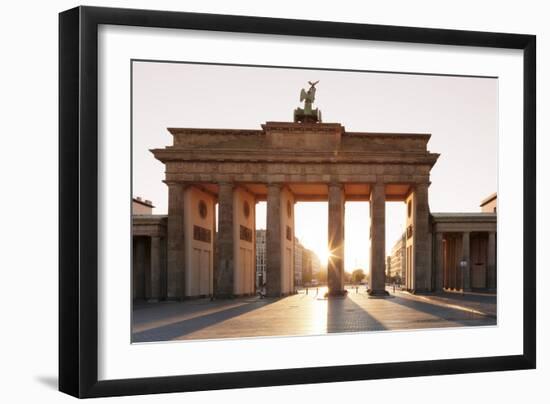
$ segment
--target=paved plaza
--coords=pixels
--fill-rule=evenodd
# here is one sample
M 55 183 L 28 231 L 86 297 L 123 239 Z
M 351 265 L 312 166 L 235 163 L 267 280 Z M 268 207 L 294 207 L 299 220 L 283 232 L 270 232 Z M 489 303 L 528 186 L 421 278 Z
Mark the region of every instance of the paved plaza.
M 282 298 L 265 298 L 253 297 L 224 300 L 197 299 L 181 302 L 142 303 L 135 306 L 133 313 L 133 342 L 231 338 L 271 336 L 317 335 L 331 333 L 473 326 L 487 326 L 496 325 L 496 295 L 469 293 L 464 296 L 456 293 L 442 293 L 431 295 L 414 295 L 388 287 L 390 298 L 369 298 L 364 287 L 349 287 L 347 296 L 338 298 L 324 298 L 325 288 L 302 290 L 297 294 Z

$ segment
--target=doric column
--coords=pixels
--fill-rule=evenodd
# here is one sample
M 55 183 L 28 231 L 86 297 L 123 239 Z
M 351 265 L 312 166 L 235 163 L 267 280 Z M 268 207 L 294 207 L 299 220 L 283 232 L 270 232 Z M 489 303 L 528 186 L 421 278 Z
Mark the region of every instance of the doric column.
M 466 265 L 463 269 L 461 266 L 463 281 L 463 287 L 464 291 L 471 291 L 470 272 L 471 265 L 470 262 L 470 232 L 463 232 L 462 237 L 462 260 L 466 261 Z
M 449 287 L 449 278 L 448 267 L 449 269 L 448 260 L 448 254 L 447 250 L 448 246 L 448 242 L 446 238 L 443 238 L 442 249 L 442 263 L 444 271 L 444 276 L 443 285 L 444 289 L 448 289 Z
M 453 264 L 454 274 L 455 272 L 454 279 L 454 290 L 460 290 L 462 287 L 462 274 L 460 266 L 459 266 L 462 254 L 460 239 L 458 235 L 455 239 L 455 259 Z
M 372 186 L 370 201 L 371 233 L 370 266 L 369 295 L 389 295 L 385 288 L 385 273 L 384 269 L 385 265 L 385 193 L 384 183 L 378 182 Z
M 150 301 L 155 302 L 159 300 L 161 293 L 161 283 L 160 285 L 161 277 L 161 240 L 159 236 L 152 236 L 151 239 L 150 262 L 150 293 L 148 297 Z
M 414 260 L 414 286 L 415 292 L 425 292 L 431 290 L 431 256 L 430 235 L 429 220 L 428 183 L 420 183 L 415 185 L 414 224 L 413 234 L 414 242 L 414 250 L 413 254 Z
M 454 236 L 447 235 L 446 241 L 447 241 L 446 250 L 447 254 L 446 261 L 448 277 L 447 284 L 447 288 L 452 289 L 454 288 L 455 282 L 456 277 L 454 272 L 455 242 Z
M 217 219 L 216 208 L 218 200 L 216 198 L 213 205 L 212 212 L 212 263 L 213 261 L 211 276 L 210 274 L 210 279 L 209 292 L 210 296 L 214 296 L 215 292 L 217 289 L 217 282 L 216 277 L 218 272 L 219 262 L 218 244 L 217 223 Z
M 183 184 L 175 183 L 168 184 L 169 190 L 167 230 L 167 295 L 168 299 L 184 299 L 184 294 L 185 251 L 184 244 L 184 194 L 185 188 Z
M 435 236 L 435 292 L 442 291 L 444 286 L 444 254 L 443 247 L 444 249 L 443 238 L 443 233 L 437 232 Z
M 252 278 L 254 293 L 255 296 L 259 289 L 261 289 L 261 285 L 258 286 L 256 281 L 257 277 L 257 271 L 258 267 L 257 258 L 257 249 L 256 226 L 256 215 L 257 199 L 255 199 L 253 213 L 254 211 L 254 225 L 252 230 L 253 232 L 253 250 L 252 254 L 253 260 Z
M 488 232 L 487 257 L 487 288 L 491 290 L 496 290 L 496 272 L 497 268 L 496 263 L 496 232 Z
M 344 191 L 342 184 L 329 184 L 328 189 L 328 247 L 331 255 L 328 260 L 327 269 L 327 276 L 329 295 L 340 295 L 344 294 L 344 213 L 345 200 Z
M 226 182 L 219 183 L 218 202 L 218 213 L 219 217 L 218 228 L 218 249 L 219 259 L 216 276 L 216 289 L 213 294 L 218 297 L 228 297 L 233 295 L 234 287 L 234 235 L 233 228 L 234 224 L 233 203 L 233 191 L 234 187 L 233 183 Z
M 267 200 L 266 241 L 266 292 L 268 296 L 276 297 L 280 296 L 282 292 L 281 277 L 281 266 L 282 262 L 281 251 L 281 240 L 282 236 L 281 223 L 281 184 L 268 184 Z
M 145 237 L 135 237 L 133 241 L 133 269 L 132 267 L 133 275 L 133 299 L 147 299 L 147 293 L 146 260 L 146 248 Z

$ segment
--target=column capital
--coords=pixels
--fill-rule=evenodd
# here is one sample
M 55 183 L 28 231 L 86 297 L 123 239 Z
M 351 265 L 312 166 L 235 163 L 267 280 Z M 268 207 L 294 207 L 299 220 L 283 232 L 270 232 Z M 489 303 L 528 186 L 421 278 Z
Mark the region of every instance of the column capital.
M 171 181 L 164 181 L 167 186 L 170 187 L 180 187 L 184 189 L 189 186 L 190 186 L 190 184 L 185 182 Z
M 371 202 L 375 197 L 384 198 L 385 198 L 385 183 L 381 182 L 371 183 L 370 198 Z
M 277 182 L 269 182 L 265 185 L 269 188 L 275 188 L 282 189 L 284 185 L 283 183 Z
M 417 182 L 412 185 L 416 188 L 429 188 L 430 184 L 431 186 L 431 181 L 419 181 L 421 182 Z
M 344 187 L 344 184 L 340 182 L 334 181 L 332 181 L 326 184 L 328 185 L 326 186 L 331 187 L 337 187 L 341 189 L 345 188 Z

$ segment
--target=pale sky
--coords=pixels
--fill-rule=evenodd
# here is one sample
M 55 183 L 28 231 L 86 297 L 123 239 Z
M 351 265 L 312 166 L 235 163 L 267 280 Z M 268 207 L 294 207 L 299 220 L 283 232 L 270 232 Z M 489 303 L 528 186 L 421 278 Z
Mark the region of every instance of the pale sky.
M 175 63 L 133 62 L 133 195 L 154 201 L 156 214 L 166 214 L 168 192 L 164 182 L 164 167 L 148 150 L 172 145 L 172 138 L 166 127 L 257 129 L 267 121 L 292 121 L 293 110 L 300 105 L 299 94 L 302 88 L 308 88 L 307 80 L 318 80 L 315 107 L 321 109 L 324 123 L 341 123 L 348 131 L 375 132 L 432 133 L 427 149 L 441 155 L 431 172 L 431 185 L 429 189 L 429 203 L 432 212 L 479 212 L 480 201 L 497 190 L 498 80 L 493 78 L 475 78 L 360 72 L 352 72 Z M 348 272 L 357 267 L 368 268 L 369 251 L 369 202 L 346 202 L 345 267 Z M 305 246 L 319 252 L 326 250 L 328 213 L 326 202 L 296 204 L 295 233 Z M 405 206 L 403 202 L 387 202 L 386 207 L 386 249 L 388 253 L 404 230 Z M 257 205 L 257 228 L 265 228 L 265 202 Z

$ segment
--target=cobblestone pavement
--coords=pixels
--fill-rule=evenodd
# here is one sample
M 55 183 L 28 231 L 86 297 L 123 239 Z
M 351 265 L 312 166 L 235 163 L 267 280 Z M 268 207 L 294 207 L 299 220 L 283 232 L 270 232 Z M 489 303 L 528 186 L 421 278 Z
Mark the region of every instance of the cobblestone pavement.
M 145 342 L 175 340 L 231 338 L 274 336 L 316 335 L 330 333 L 472 326 L 485 326 L 496 325 L 496 295 L 445 293 L 420 296 L 389 288 L 390 298 L 369 298 L 363 286 L 356 290 L 353 286 L 345 298 L 323 298 L 326 288 L 304 290 L 295 295 L 278 299 L 253 297 L 222 300 L 199 299 L 182 302 L 166 302 L 136 305 L 133 312 L 133 342 Z

